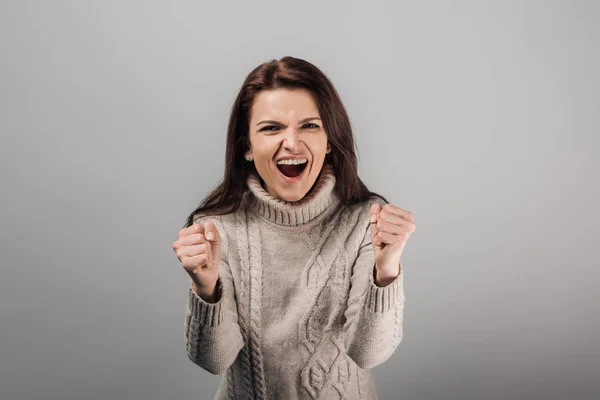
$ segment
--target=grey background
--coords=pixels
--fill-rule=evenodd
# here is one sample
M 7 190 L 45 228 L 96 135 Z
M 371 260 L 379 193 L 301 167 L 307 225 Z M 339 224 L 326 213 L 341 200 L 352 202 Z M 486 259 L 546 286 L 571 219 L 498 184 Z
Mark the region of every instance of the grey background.
M 406 278 L 405 337 L 391 359 L 373 370 L 381 399 L 591 399 L 599 395 L 600 356 L 598 310 L 599 166 L 599 1 L 536 1 L 290 2 L 120 1 L 1 1 L 0 11 L 0 167 L 1 174 L 0 395 L 1 399 L 212 399 L 219 379 L 188 361 L 183 342 L 183 317 L 189 279 L 170 248 L 187 215 L 216 184 L 223 171 L 225 131 L 231 105 L 246 73 L 262 62 L 290 54 L 313 62 L 333 80 L 350 114 L 359 147 L 360 174 L 368 186 L 414 214 L 418 225 L 403 254 Z

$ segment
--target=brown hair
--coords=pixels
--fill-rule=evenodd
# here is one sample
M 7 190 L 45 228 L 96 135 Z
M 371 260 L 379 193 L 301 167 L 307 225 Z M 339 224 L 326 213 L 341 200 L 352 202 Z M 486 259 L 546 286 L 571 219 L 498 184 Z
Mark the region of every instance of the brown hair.
M 249 172 L 257 173 L 254 164 L 246 161 L 243 154 L 249 149 L 249 125 L 251 108 L 259 91 L 282 88 L 291 89 L 305 88 L 314 96 L 331 149 L 324 162 L 333 165 L 336 182 L 334 190 L 342 203 L 348 205 L 360 203 L 376 195 L 388 203 L 384 197 L 374 192 L 369 191 L 358 175 L 355 142 L 349 118 L 336 89 L 324 73 L 311 63 L 302 59 L 287 56 L 278 60 L 274 59 L 260 65 L 250 72 L 243 83 L 231 110 L 227 131 L 224 175 L 222 181 L 188 217 L 184 227 L 191 226 L 196 215 L 221 215 L 236 211 L 241 203 L 244 193 L 247 189 L 246 182 Z

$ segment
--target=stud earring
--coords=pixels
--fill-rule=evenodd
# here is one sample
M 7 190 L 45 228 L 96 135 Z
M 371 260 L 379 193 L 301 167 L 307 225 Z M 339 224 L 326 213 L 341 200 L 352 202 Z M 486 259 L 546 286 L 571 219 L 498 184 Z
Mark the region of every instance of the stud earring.
M 252 157 L 250 155 L 246 155 L 245 157 L 247 161 L 251 161 Z

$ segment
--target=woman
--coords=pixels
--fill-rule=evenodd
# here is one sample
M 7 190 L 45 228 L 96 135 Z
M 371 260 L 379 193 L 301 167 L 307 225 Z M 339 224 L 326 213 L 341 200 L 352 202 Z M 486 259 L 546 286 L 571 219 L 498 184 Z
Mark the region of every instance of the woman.
M 248 75 L 233 105 L 228 127 L 224 177 L 222 182 L 189 217 L 173 248 L 191 280 L 185 320 L 186 348 L 191 361 L 213 374 L 223 374 L 215 399 L 376 399 L 377 395 L 370 369 L 388 359 L 402 339 L 404 296 L 400 258 L 407 239 L 415 229 L 412 213 L 388 203 L 382 196 L 368 190 L 358 176 L 354 140 L 348 116 L 333 85 L 321 71 L 309 62 L 291 56 L 261 64 Z

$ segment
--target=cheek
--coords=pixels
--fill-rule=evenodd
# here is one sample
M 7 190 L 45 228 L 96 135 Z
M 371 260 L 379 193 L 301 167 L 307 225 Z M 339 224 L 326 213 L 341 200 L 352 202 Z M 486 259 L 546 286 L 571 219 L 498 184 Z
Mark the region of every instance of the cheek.
M 257 158 L 268 161 L 271 160 L 274 154 L 276 147 L 272 142 L 268 140 L 263 139 L 261 140 L 256 140 L 253 144 L 253 152 Z
M 323 157 L 326 155 L 327 147 L 328 139 L 327 141 L 327 136 L 324 134 L 320 139 L 319 145 L 320 153 Z
M 326 152 L 327 150 L 326 144 L 323 145 L 319 145 L 318 147 L 313 148 L 312 153 L 313 155 L 316 160 L 324 160 L 327 154 Z
M 313 154 L 313 155 L 318 156 L 316 155 L 322 156 L 326 153 L 327 147 L 327 138 L 324 134 L 323 136 L 315 137 L 309 142 L 307 144 L 310 150 Z

